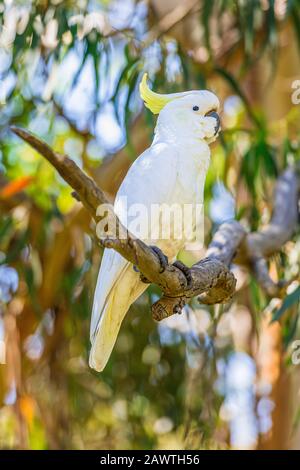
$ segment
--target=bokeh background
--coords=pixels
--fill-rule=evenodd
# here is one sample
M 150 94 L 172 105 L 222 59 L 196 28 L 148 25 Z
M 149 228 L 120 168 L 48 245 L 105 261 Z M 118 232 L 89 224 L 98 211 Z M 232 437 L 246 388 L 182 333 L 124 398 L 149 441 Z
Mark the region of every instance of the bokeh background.
M 292 342 L 300 337 L 298 323 L 300 290 L 298 286 L 300 253 L 299 233 L 269 262 L 273 280 L 294 278 L 282 309 L 280 299 L 268 299 L 249 273 L 234 267 L 238 282 L 237 294 L 229 305 L 208 307 L 193 302 L 181 316 L 174 316 L 158 325 L 151 318 L 149 306 L 159 294 L 154 285 L 133 305 L 123 325 L 110 362 L 101 375 L 88 369 L 89 323 L 94 287 L 102 253 L 95 240 L 94 227 L 87 212 L 71 196 L 71 190 L 48 163 L 8 130 L 11 124 L 23 126 L 47 141 L 55 150 L 67 154 L 95 179 L 111 201 L 131 163 L 150 144 L 156 119 L 144 108 L 138 94 L 138 83 L 146 70 L 155 91 L 170 92 L 209 87 L 221 98 L 223 134 L 213 148 L 213 156 L 205 187 L 206 243 L 220 223 L 236 217 L 252 231 L 268 221 L 272 210 L 272 192 L 277 174 L 299 159 L 299 109 L 296 98 L 300 77 L 300 2 L 296 0 L 163 0 L 68 0 L 0 1 L 0 360 L 0 449 L 211 449 L 236 448 L 263 449 L 300 448 L 299 367 L 291 362 Z M 190 252 L 179 255 L 185 263 L 194 263 Z M 279 321 L 269 322 L 276 313 Z M 204 257 L 204 248 L 196 257 Z

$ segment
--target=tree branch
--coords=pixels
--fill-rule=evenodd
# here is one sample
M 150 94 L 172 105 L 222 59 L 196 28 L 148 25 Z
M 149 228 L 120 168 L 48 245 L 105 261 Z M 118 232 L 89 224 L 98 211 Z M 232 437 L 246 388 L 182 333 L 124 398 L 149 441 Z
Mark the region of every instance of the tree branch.
M 163 297 L 152 306 L 153 318 L 159 321 L 175 313 L 180 313 L 187 300 L 198 295 L 199 301 L 207 304 L 224 303 L 231 299 L 235 291 L 236 280 L 229 268 L 232 261 L 241 264 L 247 264 L 260 279 L 268 279 L 262 283 L 268 292 L 274 294 L 278 292 L 276 284 L 267 276 L 268 272 L 265 258 L 279 250 L 291 237 L 298 223 L 298 201 L 300 185 L 299 172 L 295 169 L 288 168 L 281 176 L 276 185 L 273 216 L 268 226 L 258 232 L 247 233 L 240 223 L 233 221 L 222 225 L 215 234 L 207 251 L 206 257 L 193 265 L 191 269 L 192 282 L 188 287 L 185 275 L 176 267 L 169 264 L 162 273 L 160 262 L 157 256 L 151 248 L 132 234 L 123 226 L 110 205 L 108 217 L 117 229 L 118 236 L 113 238 L 106 232 L 100 234 L 100 242 L 104 247 L 114 249 L 130 262 L 138 267 L 143 276 L 160 287 L 163 292 Z M 97 224 L 99 218 L 96 213 L 99 206 L 108 202 L 102 190 L 98 188 L 95 182 L 79 168 L 73 160 L 52 150 L 46 143 L 27 131 L 13 126 L 12 131 L 39 152 L 58 172 L 62 177 L 72 188 L 77 200 L 81 201 Z
M 273 213 L 269 224 L 257 232 L 253 232 L 248 234 L 235 261 L 241 264 L 248 264 L 264 291 L 271 297 L 281 297 L 285 294 L 287 283 L 283 282 L 275 283 L 270 277 L 267 264 L 267 258 L 279 251 L 292 237 L 299 223 L 299 210 L 300 180 L 300 165 L 293 167 L 289 167 L 280 175 L 276 183 L 274 191 L 274 196 Z

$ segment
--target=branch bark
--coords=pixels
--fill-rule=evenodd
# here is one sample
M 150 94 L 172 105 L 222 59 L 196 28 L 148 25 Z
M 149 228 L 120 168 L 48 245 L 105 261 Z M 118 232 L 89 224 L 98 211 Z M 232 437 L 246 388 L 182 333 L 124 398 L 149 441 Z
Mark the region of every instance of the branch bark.
M 207 251 L 205 258 L 194 264 L 190 270 L 192 281 L 189 287 L 184 273 L 173 265 L 168 265 L 162 273 L 159 258 L 148 245 L 138 239 L 123 226 L 110 206 L 108 216 L 117 228 L 118 236 L 113 238 L 106 232 L 100 233 L 100 242 L 104 247 L 116 250 L 127 260 L 138 267 L 143 276 L 153 283 L 157 284 L 163 291 L 163 297 L 152 306 L 153 318 L 158 321 L 175 313 L 180 313 L 187 300 L 198 295 L 199 301 L 207 304 L 224 303 L 229 301 L 235 292 L 236 280 L 229 268 L 232 262 L 249 266 L 257 277 L 269 295 L 279 295 L 281 286 L 277 286 L 271 279 L 268 272 L 266 258 L 279 250 L 291 238 L 298 223 L 298 202 L 300 186 L 299 168 L 288 168 L 278 179 L 275 191 L 273 215 L 269 224 L 258 232 L 248 233 L 240 223 L 236 221 L 223 224 L 215 234 Z M 44 142 L 24 129 L 12 127 L 12 131 L 39 152 L 58 172 L 62 177 L 72 188 L 75 194 L 97 223 L 99 219 L 96 212 L 99 206 L 108 202 L 103 192 L 90 177 L 83 172 L 70 157 L 58 153 L 53 150 Z

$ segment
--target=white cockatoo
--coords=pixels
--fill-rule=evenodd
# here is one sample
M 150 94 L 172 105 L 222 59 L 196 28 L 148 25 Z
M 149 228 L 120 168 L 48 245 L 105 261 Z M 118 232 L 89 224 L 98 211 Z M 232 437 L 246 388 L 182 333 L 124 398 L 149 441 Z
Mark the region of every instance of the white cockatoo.
M 122 183 L 116 196 L 114 207 L 115 212 L 125 227 L 128 222 L 128 209 L 135 204 L 142 204 L 150 210 L 151 205 L 199 204 L 203 202 L 204 183 L 210 159 L 210 151 L 209 144 L 214 141 L 220 128 L 219 111 L 219 100 L 215 94 L 206 90 L 190 91 L 165 95 L 153 92 L 147 85 L 147 75 L 144 74 L 140 86 L 140 94 L 146 107 L 158 116 L 153 141 L 150 147 L 146 150 L 134 161 Z M 98 371 L 102 371 L 106 365 L 116 341 L 121 324 L 130 306 L 144 291 L 147 287 L 132 265 L 118 253 L 110 249 L 105 249 L 101 264 L 94 296 L 90 334 L 92 345 L 89 362 L 90 366 Z M 169 239 L 150 239 L 148 231 L 136 234 L 131 228 L 126 227 L 149 245 L 155 245 L 171 260 L 175 260 L 179 250 L 184 247 L 186 240 L 173 237 L 171 232 Z M 160 219 L 155 218 L 151 228 L 157 229 L 153 224 L 159 224 Z M 193 231 L 199 229 L 192 220 Z

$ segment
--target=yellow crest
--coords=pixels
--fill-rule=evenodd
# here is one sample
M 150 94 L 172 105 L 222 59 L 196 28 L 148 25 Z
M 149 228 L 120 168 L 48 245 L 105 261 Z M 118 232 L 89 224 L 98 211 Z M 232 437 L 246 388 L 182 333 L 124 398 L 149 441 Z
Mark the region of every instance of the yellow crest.
M 147 80 L 147 73 L 145 73 L 142 79 L 139 87 L 140 95 L 146 107 L 154 114 L 159 114 L 160 112 L 168 102 L 181 97 L 185 95 L 190 92 L 177 93 L 169 94 L 160 94 L 153 91 L 148 87 Z

